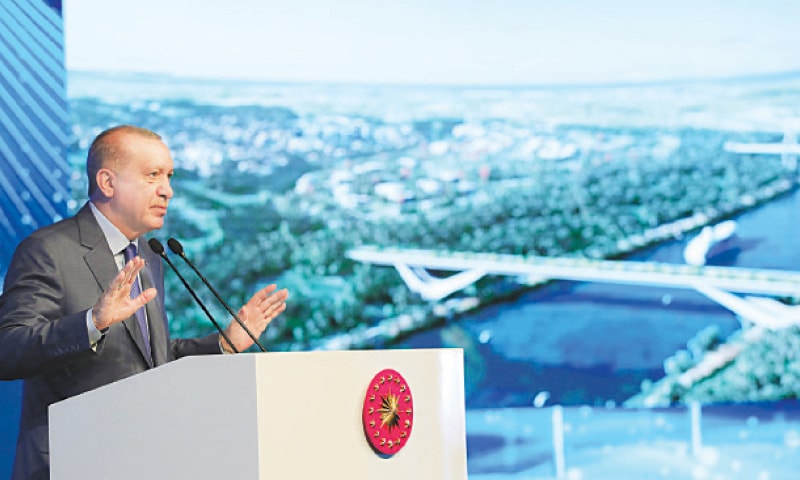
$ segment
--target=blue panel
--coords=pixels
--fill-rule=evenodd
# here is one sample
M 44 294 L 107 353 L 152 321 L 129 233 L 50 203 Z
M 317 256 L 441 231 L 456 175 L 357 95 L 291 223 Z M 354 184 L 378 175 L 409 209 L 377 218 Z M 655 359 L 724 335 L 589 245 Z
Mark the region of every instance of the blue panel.
M 67 108 L 62 7 L 60 0 L 5 0 L 0 3 L 0 281 L 3 277 L 14 249 L 21 240 L 33 231 L 67 215 L 70 193 L 68 189 L 69 169 L 66 153 L 69 135 L 69 120 Z M 21 382 L 0 382 L 0 478 L 10 478 L 20 408 Z
M 66 216 L 70 194 L 68 190 L 69 167 L 67 162 L 66 151 L 69 136 L 62 20 L 60 2 L 37 0 L 11 0 L 0 3 L 0 246 L 0 277 L 6 269 L 16 244 L 34 230 Z

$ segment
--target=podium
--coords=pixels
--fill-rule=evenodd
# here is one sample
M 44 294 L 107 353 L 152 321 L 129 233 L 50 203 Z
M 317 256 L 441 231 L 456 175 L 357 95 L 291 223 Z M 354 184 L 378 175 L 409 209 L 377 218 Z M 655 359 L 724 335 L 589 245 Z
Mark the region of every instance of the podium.
M 410 479 L 467 480 L 463 374 L 463 352 L 459 349 L 413 349 L 403 350 L 333 351 L 257 353 L 187 357 L 49 406 L 51 478 L 55 480 L 90 479 L 140 480 L 145 479 L 259 479 L 263 480 L 346 479 L 406 480 Z M 402 398 L 409 402 L 413 394 L 413 425 L 397 453 L 382 454 L 371 443 L 363 418 L 370 391 L 378 392 L 377 375 L 387 369 L 401 374 L 408 389 Z

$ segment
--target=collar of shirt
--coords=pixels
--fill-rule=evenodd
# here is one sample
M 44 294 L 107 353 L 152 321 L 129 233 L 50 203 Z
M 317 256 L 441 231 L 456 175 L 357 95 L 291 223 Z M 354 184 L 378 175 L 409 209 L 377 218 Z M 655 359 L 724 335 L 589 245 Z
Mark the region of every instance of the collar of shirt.
M 124 264 L 124 258 L 121 252 L 131 243 L 136 243 L 138 248 L 138 241 L 130 242 L 125 235 L 121 233 L 119 229 L 112 224 L 96 207 L 92 202 L 89 202 L 90 207 L 105 237 L 111 251 L 120 269 Z

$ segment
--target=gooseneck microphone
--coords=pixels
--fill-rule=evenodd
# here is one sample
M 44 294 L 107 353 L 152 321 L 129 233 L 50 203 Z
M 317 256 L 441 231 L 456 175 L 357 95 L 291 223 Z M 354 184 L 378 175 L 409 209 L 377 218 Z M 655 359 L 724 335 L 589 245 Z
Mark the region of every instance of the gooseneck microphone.
M 238 351 L 224 331 L 205 306 L 185 279 L 166 255 L 164 247 L 160 241 L 155 238 L 149 238 L 148 243 L 152 251 L 161 256 L 176 274 L 195 301 L 201 308 L 218 331 L 223 338 L 235 353 L 240 353 Z
M 212 285 L 208 281 L 194 264 L 185 256 L 182 244 L 177 240 L 173 238 L 169 238 L 167 243 L 171 251 L 181 257 L 195 272 L 198 276 L 217 299 L 233 317 L 235 320 L 249 336 L 262 352 L 266 352 L 266 350 L 256 337 L 233 310 L 227 302 L 223 299 Z

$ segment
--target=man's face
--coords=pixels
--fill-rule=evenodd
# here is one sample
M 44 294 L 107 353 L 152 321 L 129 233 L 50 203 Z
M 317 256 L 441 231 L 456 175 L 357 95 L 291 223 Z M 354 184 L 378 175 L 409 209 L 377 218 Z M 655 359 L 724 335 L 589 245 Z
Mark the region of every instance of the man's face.
M 130 240 L 163 226 L 168 204 L 173 195 L 170 180 L 174 171 L 173 161 L 166 145 L 160 140 L 131 135 L 128 135 L 119 140 L 124 149 L 124 153 L 116 164 L 109 168 L 113 173 L 113 195 L 108 202 L 113 214 L 112 221 Z

